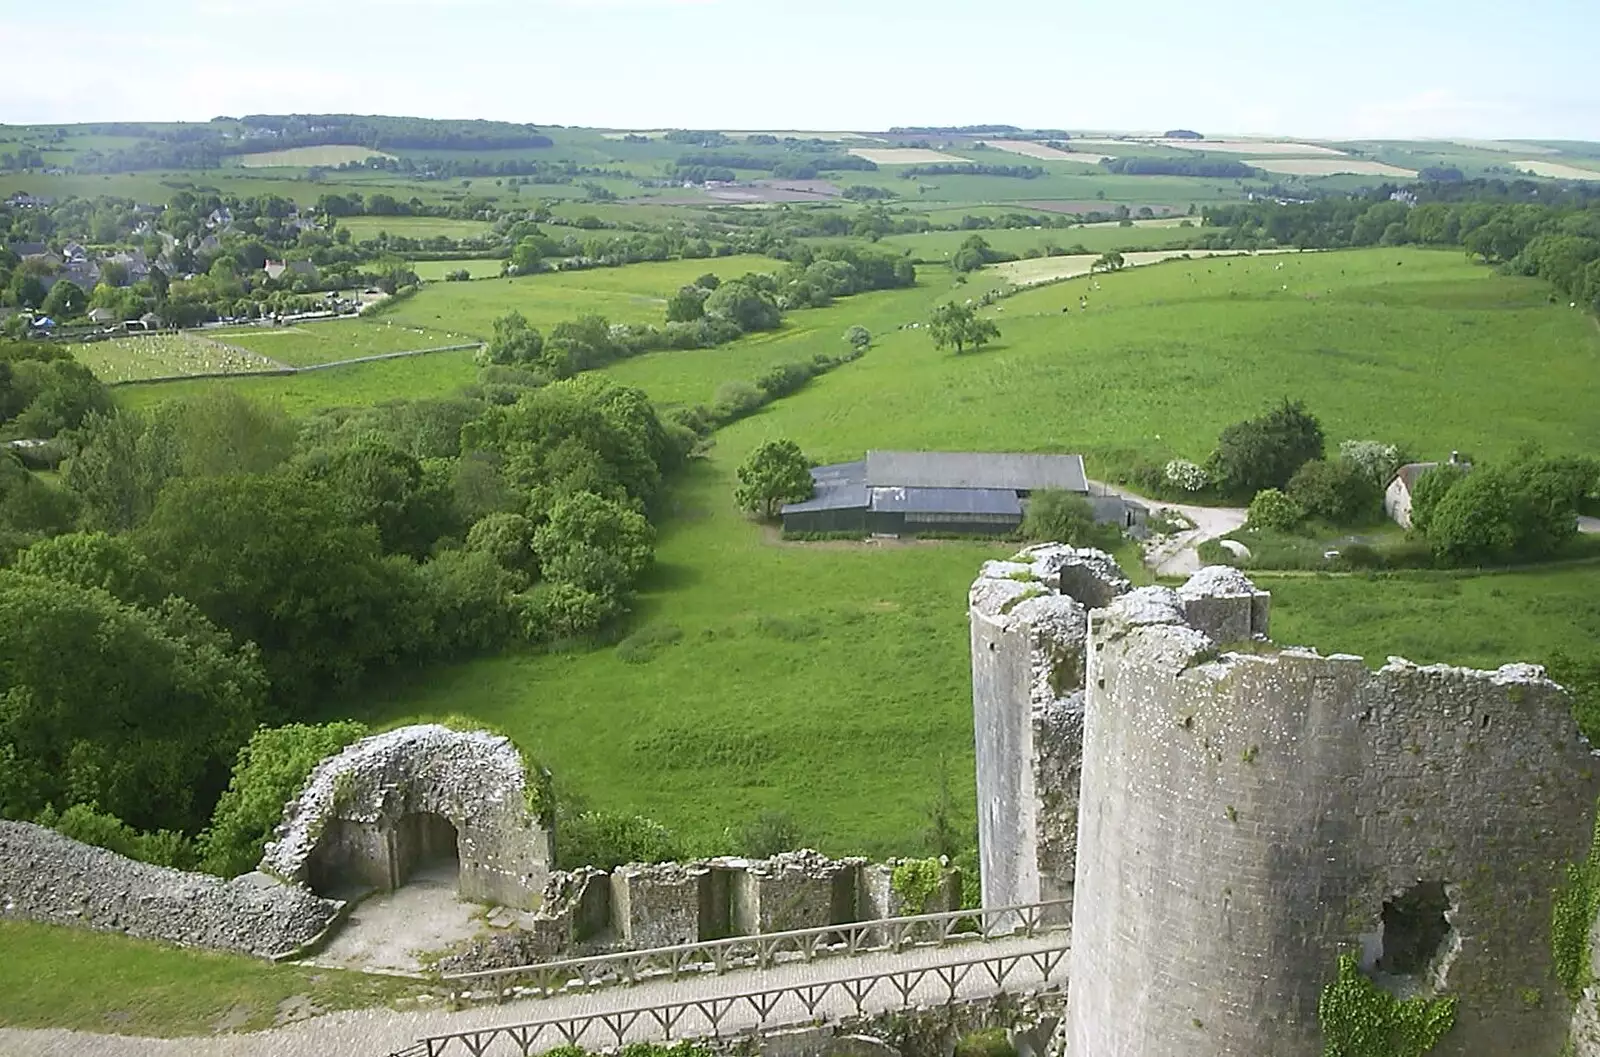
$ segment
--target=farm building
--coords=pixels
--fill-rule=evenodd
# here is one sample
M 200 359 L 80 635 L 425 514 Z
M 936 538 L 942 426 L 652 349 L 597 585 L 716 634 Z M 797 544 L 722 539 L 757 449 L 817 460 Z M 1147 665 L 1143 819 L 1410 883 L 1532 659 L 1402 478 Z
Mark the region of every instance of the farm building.
M 782 507 L 783 527 L 787 533 L 856 533 L 891 536 L 937 533 L 1005 535 L 1016 531 L 1022 522 L 1027 496 L 1039 489 L 1061 489 L 1090 497 L 1081 455 L 869 451 L 864 460 L 818 467 L 811 471 L 816 491 L 811 499 Z M 1134 509 L 1117 497 L 1092 497 L 1098 519 L 1133 526 Z
M 1408 463 L 1400 467 L 1386 489 L 1384 497 L 1384 512 L 1396 523 L 1408 529 L 1412 527 L 1412 504 L 1415 487 L 1422 476 L 1440 464 L 1436 462 Z M 1470 463 L 1461 461 L 1458 453 L 1452 452 L 1449 461 L 1449 465 L 1458 465 L 1464 470 L 1470 470 Z

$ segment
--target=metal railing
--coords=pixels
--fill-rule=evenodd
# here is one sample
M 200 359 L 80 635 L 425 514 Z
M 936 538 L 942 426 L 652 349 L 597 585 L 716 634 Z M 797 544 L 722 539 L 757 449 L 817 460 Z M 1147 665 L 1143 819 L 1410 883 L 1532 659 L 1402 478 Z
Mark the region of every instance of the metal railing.
M 745 1033 L 832 1017 L 909 1007 L 914 1003 L 955 1003 L 958 999 L 1002 992 L 1020 966 L 1029 965 L 1035 972 L 1025 986 L 1045 987 L 1058 977 L 1069 948 L 1065 944 L 1047 949 L 768 988 L 564 1016 L 428 1036 L 389 1057 L 444 1057 L 456 1053 L 480 1057 L 517 1054 L 525 1057 L 562 1044 L 601 1050 L 648 1038 L 661 1041 L 729 1033 Z
M 588 989 L 697 974 L 718 974 L 736 969 L 767 968 L 792 962 L 984 941 L 997 938 L 1028 937 L 1066 927 L 1065 920 L 1057 921 L 1049 912 L 1069 909 L 1070 900 L 1053 900 L 988 909 L 974 909 L 838 924 L 632 951 L 624 951 L 515 967 L 442 975 L 455 1004 L 473 1000 L 479 988 L 493 988 L 492 998 L 547 996 L 566 990 Z

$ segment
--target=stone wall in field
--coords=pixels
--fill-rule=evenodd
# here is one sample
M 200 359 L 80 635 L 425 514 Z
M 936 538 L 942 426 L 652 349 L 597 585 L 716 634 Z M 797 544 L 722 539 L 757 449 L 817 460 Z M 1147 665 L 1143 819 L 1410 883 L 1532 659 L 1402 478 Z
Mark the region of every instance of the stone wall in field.
M 49 829 L 22 822 L 0 821 L 0 917 L 79 927 L 274 959 L 288 957 L 316 944 L 341 917 L 344 903 L 323 899 L 255 872 L 227 881 L 217 877 L 146 864 L 71 839 Z

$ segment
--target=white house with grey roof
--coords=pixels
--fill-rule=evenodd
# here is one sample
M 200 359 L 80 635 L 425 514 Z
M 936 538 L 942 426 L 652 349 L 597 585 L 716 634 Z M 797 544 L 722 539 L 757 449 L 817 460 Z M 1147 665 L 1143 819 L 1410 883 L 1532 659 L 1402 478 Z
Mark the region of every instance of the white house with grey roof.
M 789 533 L 854 533 L 893 536 L 933 533 L 943 534 L 1006 535 L 1019 529 L 1028 497 L 1037 490 L 1058 489 L 1090 496 L 1082 456 L 1005 453 L 868 451 L 864 460 L 816 467 L 811 472 L 816 491 L 811 499 L 782 507 L 783 528 Z M 1105 501 L 1093 499 L 1099 519 L 1131 525 L 1129 508 L 1121 500 L 1110 497 Z

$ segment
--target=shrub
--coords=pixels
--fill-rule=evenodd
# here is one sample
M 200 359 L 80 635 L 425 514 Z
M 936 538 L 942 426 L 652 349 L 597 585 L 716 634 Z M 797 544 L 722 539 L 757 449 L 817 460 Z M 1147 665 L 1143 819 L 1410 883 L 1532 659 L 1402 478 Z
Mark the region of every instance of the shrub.
M 71 839 L 112 851 L 135 860 L 180 869 L 193 869 L 199 858 L 193 842 L 182 834 L 167 830 L 142 833 L 128 826 L 115 816 L 98 812 L 92 805 L 76 804 L 58 814 L 48 806 L 37 820 L 38 824 L 52 828 Z
M 643 816 L 619 812 L 582 811 L 561 818 L 556 833 L 558 867 L 567 870 L 588 866 L 609 870 L 628 863 L 648 863 L 670 861 L 681 856 L 680 845 L 674 835 L 658 822 Z
M 1465 466 L 1455 463 L 1441 463 L 1420 475 L 1412 489 L 1412 505 L 1411 512 L 1412 528 L 1419 533 L 1427 533 L 1435 510 L 1440 502 L 1466 474 Z
M 867 328 L 859 325 L 854 325 L 847 330 L 843 338 L 854 349 L 863 350 L 871 345 L 872 337 Z
M 1367 474 L 1355 465 L 1341 460 L 1332 462 L 1318 459 L 1308 462 L 1300 467 L 1288 483 L 1287 494 L 1306 514 L 1340 526 L 1358 524 L 1371 520 L 1377 512 L 1381 496 L 1379 488 Z
M 1112 548 L 1120 541 L 1121 533 L 1117 526 L 1096 523 L 1093 508 L 1086 498 L 1071 492 L 1057 489 L 1045 489 L 1032 493 L 1021 527 L 1022 536 L 1030 542 L 1049 541 L 1106 549 Z
M 1353 467 L 1380 489 L 1385 488 L 1392 479 L 1403 461 L 1402 453 L 1396 445 L 1370 440 L 1346 440 L 1339 445 L 1339 460 Z
M 1165 466 L 1163 472 L 1163 480 L 1168 485 L 1186 492 L 1197 492 L 1209 485 L 1209 478 L 1204 468 L 1191 461 L 1179 458 L 1169 461 Z
M 1323 457 L 1324 439 L 1320 424 L 1305 408 L 1302 402 L 1287 402 L 1262 417 L 1239 422 L 1224 429 L 1210 460 L 1210 475 L 1224 493 L 1237 496 L 1250 495 L 1267 488 L 1282 489 L 1303 463 Z
M 229 786 L 215 806 L 210 825 L 199 840 L 205 870 L 228 878 L 254 869 L 260 860 L 266 843 L 281 820 L 285 804 L 298 793 L 315 765 L 367 734 L 367 728 L 357 721 L 341 721 L 321 725 L 291 724 L 282 727 L 258 729 L 239 752 Z
M 961 1037 L 956 1043 L 954 1050 L 954 1057 L 1017 1057 L 1016 1049 L 1010 1042 L 1004 1029 L 994 1028 L 974 1032 Z
M 739 854 L 753 858 L 767 858 L 782 852 L 798 849 L 804 845 L 803 831 L 794 818 L 785 812 L 777 811 L 766 811 L 740 829 L 737 840 Z
M 1250 527 L 1281 531 L 1289 531 L 1296 527 L 1304 516 L 1304 512 L 1294 500 L 1276 488 L 1265 488 L 1258 492 L 1249 505 L 1247 521 Z
M 723 384 L 717 389 L 714 398 L 714 409 L 728 421 L 747 415 L 765 404 L 768 398 L 762 390 L 754 384 L 746 381 L 732 381 Z

